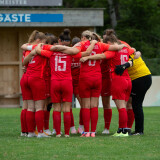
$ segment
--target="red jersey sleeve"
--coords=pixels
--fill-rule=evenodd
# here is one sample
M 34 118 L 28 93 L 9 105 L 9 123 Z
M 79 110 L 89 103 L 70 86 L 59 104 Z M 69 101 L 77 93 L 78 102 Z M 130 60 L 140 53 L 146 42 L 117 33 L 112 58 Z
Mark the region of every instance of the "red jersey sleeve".
M 82 52 L 77 53 L 79 54 L 73 55 L 71 56 L 74 58 L 81 58 L 82 56 Z
M 49 58 L 50 58 L 53 52 L 51 51 L 45 50 L 41 50 L 41 56 L 43 56 Z
M 32 50 L 36 48 L 35 47 L 38 45 L 33 45 L 32 48 Z
M 103 43 L 99 42 L 98 44 L 100 47 L 102 52 L 107 51 L 108 51 L 110 45 L 108 44 Z
M 80 53 L 82 51 L 83 45 L 84 45 L 86 41 L 85 42 L 81 41 L 83 42 L 80 42 L 74 45 L 73 47 L 78 49 Z
M 43 50 L 49 50 L 50 52 L 50 48 L 54 45 L 43 45 L 42 49 L 43 47 Z
M 128 49 L 129 55 L 130 55 L 134 53 L 136 51 L 132 48 L 130 48 Z
M 26 51 L 25 56 L 25 58 L 28 54 L 29 56 L 29 53 L 32 51 Z
M 115 52 L 113 51 L 107 51 L 102 54 L 105 54 L 106 58 L 106 59 L 110 59 L 114 57 L 115 56 Z

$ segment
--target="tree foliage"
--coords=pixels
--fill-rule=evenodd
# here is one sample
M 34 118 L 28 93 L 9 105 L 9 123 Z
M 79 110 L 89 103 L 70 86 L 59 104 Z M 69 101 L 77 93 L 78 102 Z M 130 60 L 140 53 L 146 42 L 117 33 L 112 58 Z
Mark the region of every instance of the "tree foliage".
M 159 68 L 160 60 L 160 0 L 112 0 L 113 2 L 113 7 L 115 8 L 117 21 L 117 25 L 115 29 L 119 38 L 120 39 L 127 42 L 128 43 L 132 46 L 141 51 L 144 59 L 151 69 L 151 72 L 156 75 L 160 73 L 160 66 Z M 69 8 L 106 8 L 104 12 L 104 27 L 98 27 L 96 31 L 100 34 L 102 34 L 103 30 L 107 28 L 111 28 L 111 22 L 109 12 L 109 7 L 108 0 L 84 0 L 86 1 L 78 0 L 63 0 L 64 4 L 63 8 L 64 7 Z M 153 64 L 151 60 L 151 59 L 153 59 Z

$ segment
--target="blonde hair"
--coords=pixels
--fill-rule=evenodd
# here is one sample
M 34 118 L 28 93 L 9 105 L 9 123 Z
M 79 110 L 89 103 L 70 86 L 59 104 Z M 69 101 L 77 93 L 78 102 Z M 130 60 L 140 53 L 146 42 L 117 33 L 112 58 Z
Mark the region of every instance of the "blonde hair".
M 81 35 L 81 37 L 85 37 L 89 40 L 92 40 L 92 32 L 88 30 L 84 31 L 83 31 Z

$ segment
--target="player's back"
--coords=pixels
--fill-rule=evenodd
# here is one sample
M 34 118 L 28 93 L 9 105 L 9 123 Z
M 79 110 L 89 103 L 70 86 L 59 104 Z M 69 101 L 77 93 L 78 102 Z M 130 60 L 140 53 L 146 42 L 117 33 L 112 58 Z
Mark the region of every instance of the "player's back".
M 72 79 L 71 74 L 71 67 L 72 57 L 69 55 L 59 52 L 53 52 L 52 56 L 50 58 L 51 74 L 51 79 L 63 80 L 64 79 Z
M 89 60 L 83 63 L 81 63 L 80 73 L 80 77 L 90 77 L 97 76 L 101 76 L 100 60 Z M 95 45 L 95 46 L 90 55 L 92 55 L 101 54 L 102 52 L 100 47 L 98 43 L 96 44 Z M 90 41 L 87 41 L 84 45 L 82 51 L 81 49 L 82 53 L 84 51 L 86 51 L 86 50 L 89 46 L 90 45 Z

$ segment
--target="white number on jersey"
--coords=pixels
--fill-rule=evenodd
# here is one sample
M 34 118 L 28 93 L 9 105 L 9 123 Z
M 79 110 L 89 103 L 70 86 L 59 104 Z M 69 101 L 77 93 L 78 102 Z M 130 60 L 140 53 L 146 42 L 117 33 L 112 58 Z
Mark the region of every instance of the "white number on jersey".
M 66 61 L 63 61 L 62 58 L 67 58 L 67 56 L 55 56 L 55 71 L 66 71 Z M 60 65 L 61 63 L 63 66 L 63 67 Z
M 95 66 L 96 62 L 96 60 L 89 60 L 88 63 L 89 66 Z M 93 52 L 89 55 L 96 55 L 96 52 L 95 51 L 91 51 Z
M 128 56 L 126 55 L 121 55 L 120 60 L 121 58 L 121 65 L 126 64 L 124 63 L 128 62 Z

